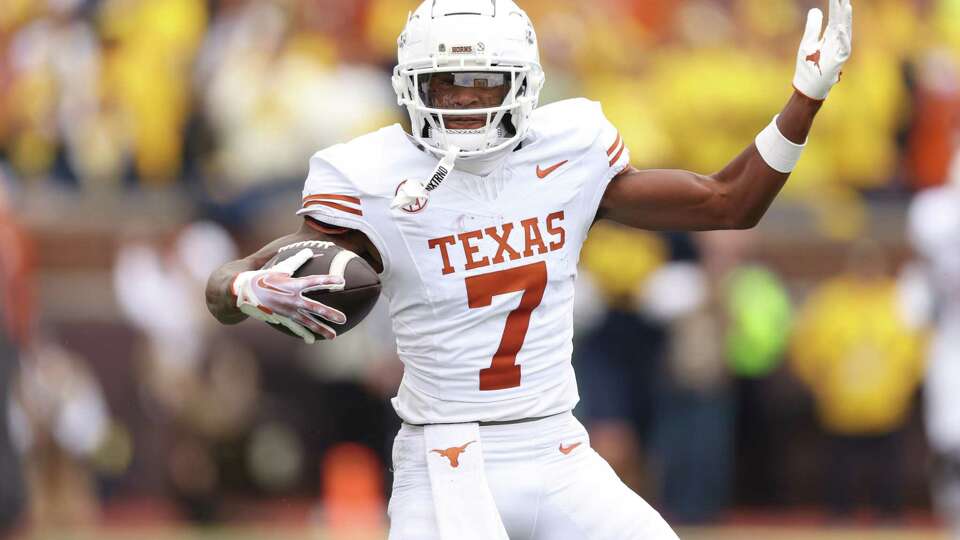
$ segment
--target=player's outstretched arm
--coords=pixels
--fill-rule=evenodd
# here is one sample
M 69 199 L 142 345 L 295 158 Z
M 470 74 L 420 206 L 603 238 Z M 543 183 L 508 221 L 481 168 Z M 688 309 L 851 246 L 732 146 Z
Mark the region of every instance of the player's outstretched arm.
M 805 32 L 798 54 L 794 84 L 795 92 L 781 112 L 750 146 L 718 173 L 707 175 L 677 170 L 638 170 L 630 166 L 610 183 L 601 203 L 602 216 L 633 227 L 657 230 L 700 230 L 749 228 L 756 225 L 787 180 L 800 155 L 815 117 L 832 87 L 839 81 L 841 70 L 851 52 L 852 28 L 852 7 L 849 0 L 830 0 L 830 12 L 826 30 L 821 37 L 823 14 L 818 8 L 810 11 Z
M 290 277 L 309 257 L 309 250 L 305 250 L 305 258 L 298 254 L 268 270 L 260 270 L 284 246 L 298 242 L 315 240 L 332 242 L 366 258 L 377 268 L 379 261 L 371 252 L 369 241 L 360 232 L 350 231 L 334 235 L 322 232 L 311 218 L 305 218 L 299 230 L 272 242 L 245 258 L 224 264 L 210 276 L 206 289 L 207 309 L 223 324 L 235 324 L 250 316 L 270 322 L 282 324 L 308 342 L 313 342 L 313 333 L 332 340 L 336 335 L 322 320 L 343 324 L 346 320 L 342 313 L 305 297 L 302 293 L 323 289 L 333 290 L 343 286 L 342 278 L 328 276 Z

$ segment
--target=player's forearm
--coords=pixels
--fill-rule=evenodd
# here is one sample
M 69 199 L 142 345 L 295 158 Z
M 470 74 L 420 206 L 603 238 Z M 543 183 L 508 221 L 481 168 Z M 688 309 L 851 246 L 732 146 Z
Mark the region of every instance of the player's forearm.
M 356 231 L 334 234 L 325 231 L 322 225 L 307 216 L 296 232 L 273 241 L 246 258 L 226 263 L 210 275 L 205 292 L 208 309 L 217 320 L 224 324 L 236 324 L 248 318 L 237 306 L 237 298 L 232 288 L 238 274 L 263 268 L 284 246 L 305 241 L 328 241 L 350 250 L 365 258 L 376 268 L 383 268 L 378 258 L 371 257 L 364 245 L 364 236 Z
M 727 201 L 740 206 L 726 209 L 733 211 L 733 222 L 739 227 L 755 225 L 770 205 L 796 164 L 815 117 L 834 85 L 839 82 L 842 70 L 852 51 L 853 9 L 849 0 L 831 0 L 827 27 L 823 28 L 823 13 L 819 8 L 809 10 L 804 34 L 797 55 L 797 66 L 793 81 L 795 92 L 778 118 L 776 126 L 767 127 L 757 138 L 755 143 L 725 169 L 713 177 L 721 184 L 721 192 L 733 194 Z
M 799 92 L 795 91 L 778 117 L 777 126 L 784 137 L 797 144 L 804 144 L 812 127 L 814 119 L 824 102 L 810 99 Z
M 260 269 L 285 245 L 313 238 L 305 238 L 301 231 L 273 241 L 246 258 L 226 263 L 211 274 L 206 287 L 206 300 L 208 309 L 217 320 L 224 324 L 236 324 L 246 319 L 246 315 L 241 312 L 237 305 L 237 298 L 233 289 L 233 284 L 236 278 L 240 273 Z
M 747 228 L 755 226 L 767 210 L 786 182 L 790 174 L 777 171 L 766 162 L 755 144 L 751 144 L 748 148 L 722 170 L 711 177 L 723 186 L 721 190 L 726 192 L 728 222 L 732 228 Z M 804 144 L 813 125 L 813 121 L 823 102 L 810 99 L 795 91 L 777 119 L 777 128 L 784 137 L 795 144 Z
M 232 285 L 237 275 L 245 271 L 255 270 L 257 267 L 249 259 L 242 259 L 225 264 L 211 274 L 206 287 L 206 301 L 209 312 L 222 324 L 236 324 L 247 318 L 238 308 L 236 304 L 236 297 L 233 292 Z
M 206 300 L 208 309 L 217 320 L 224 324 L 236 324 L 248 318 L 237 307 L 237 299 L 233 290 L 233 283 L 239 273 L 261 269 L 283 246 L 302 241 L 325 239 L 324 235 L 306 225 L 306 220 L 299 230 L 292 234 L 274 240 L 246 258 L 226 263 L 211 274 L 206 287 Z

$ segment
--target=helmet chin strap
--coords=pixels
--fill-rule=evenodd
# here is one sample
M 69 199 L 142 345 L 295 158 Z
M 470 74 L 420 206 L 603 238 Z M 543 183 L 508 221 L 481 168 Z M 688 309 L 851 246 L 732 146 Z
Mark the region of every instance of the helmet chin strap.
M 415 179 L 408 179 L 402 183 L 391 205 L 392 210 L 412 205 L 421 201 L 425 203 L 429 198 L 430 193 L 440 186 L 454 169 L 460 150 L 458 146 L 453 145 L 449 147 L 426 183 Z
M 462 147 L 457 143 L 470 143 L 469 137 L 476 135 L 474 130 L 447 130 L 447 138 L 453 142 L 443 154 L 438 164 L 431 174 L 428 182 L 412 179 L 406 179 L 401 185 L 391 205 L 392 210 L 426 202 L 429 198 L 431 192 L 437 189 L 455 169 L 477 176 L 487 176 L 497 169 L 509 154 L 515 149 L 517 145 L 512 145 L 495 152 L 478 156 L 458 157 Z M 498 138 L 504 138 L 504 129 L 501 125 L 497 130 Z

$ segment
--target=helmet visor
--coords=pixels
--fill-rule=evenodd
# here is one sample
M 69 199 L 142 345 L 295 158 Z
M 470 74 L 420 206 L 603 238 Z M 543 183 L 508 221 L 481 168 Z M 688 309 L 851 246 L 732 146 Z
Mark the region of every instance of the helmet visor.
M 486 109 L 502 106 L 513 81 L 513 73 L 479 71 L 475 72 L 463 71 L 446 72 L 423 73 L 417 76 L 417 86 L 423 103 L 429 108 L 452 110 Z

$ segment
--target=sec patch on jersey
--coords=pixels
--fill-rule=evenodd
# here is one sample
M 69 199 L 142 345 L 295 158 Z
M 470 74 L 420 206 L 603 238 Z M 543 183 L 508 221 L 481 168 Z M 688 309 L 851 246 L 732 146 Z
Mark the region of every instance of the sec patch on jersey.
M 277 254 L 263 268 L 269 268 L 307 248 L 313 252 L 313 257 L 302 265 L 292 276 L 301 277 L 316 275 L 335 275 L 343 277 L 345 282 L 343 290 L 337 291 L 315 291 L 304 294 L 306 297 L 341 311 L 346 317 L 346 324 L 337 324 L 327 321 L 321 321 L 335 330 L 339 336 L 353 328 L 363 320 L 371 311 L 379 298 L 381 286 L 378 274 L 366 261 L 356 254 L 333 243 L 321 241 L 306 241 L 287 245 L 279 249 Z M 297 337 L 283 325 L 271 324 L 271 326 L 291 336 Z M 315 334 L 317 340 L 324 340 L 323 336 Z

